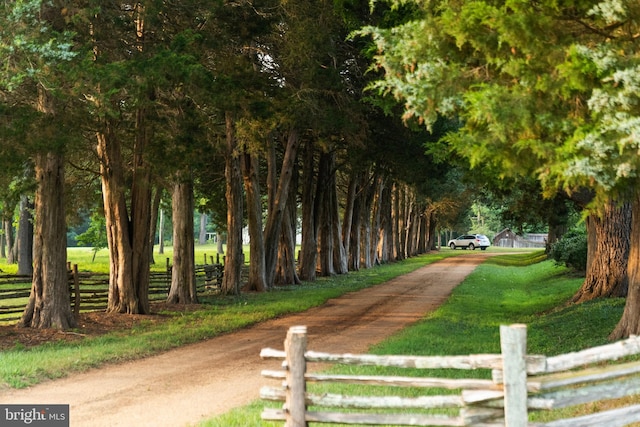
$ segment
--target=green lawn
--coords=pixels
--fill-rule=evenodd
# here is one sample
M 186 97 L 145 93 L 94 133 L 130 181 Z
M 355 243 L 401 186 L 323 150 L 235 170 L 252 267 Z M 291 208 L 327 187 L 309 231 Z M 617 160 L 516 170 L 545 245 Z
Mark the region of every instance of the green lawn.
M 94 260 L 93 258 L 94 254 L 92 248 L 82 247 L 68 248 L 67 253 L 68 262 L 72 264 L 77 264 L 80 271 L 87 271 L 108 273 L 109 269 L 109 254 L 108 249 L 102 249 L 97 252 Z M 204 264 L 205 256 L 209 265 L 213 257 L 214 263 L 218 257 L 221 263 L 225 254 L 218 255 L 216 245 L 213 244 L 195 245 L 195 264 Z M 167 263 L 167 258 L 171 264 L 172 262 L 173 251 L 171 246 L 165 246 L 163 253 L 160 255 L 157 244 L 154 248 L 154 264 L 150 267 L 154 271 L 165 271 Z M 243 248 L 246 255 L 246 259 L 248 262 L 249 247 L 247 246 Z

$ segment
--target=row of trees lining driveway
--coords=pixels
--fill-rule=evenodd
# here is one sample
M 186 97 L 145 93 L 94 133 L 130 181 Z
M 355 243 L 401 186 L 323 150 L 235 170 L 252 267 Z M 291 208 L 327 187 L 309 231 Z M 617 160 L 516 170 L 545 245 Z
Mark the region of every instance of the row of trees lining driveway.
M 438 205 L 428 200 L 446 201 L 444 185 L 459 185 L 423 151 L 424 139 L 436 139 L 421 129 L 407 129 L 398 118 L 362 100 L 368 62 L 361 52 L 366 43 L 347 40 L 349 33 L 372 19 L 365 1 L 341 5 L 326 1 L 201 2 L 96 4 L 32 0 L 0 5 L 0 52 L 6 60 L 1 76 L 3 176 L 3 208 L 12 212 L 13 183 L 34 182 L 33 210 L 35 215 L 32 292 L 20 324 L 27 327 L 67 329 L 76 325 L 68 303 L 65 239 L 68 221 L 74 220 L 78 211 L 94 210 L 104 214 L 110 258 L 109 313 L 149 313 L 148 284 L 156 217 L 163 192 L 171 194 L 174 251 L 172 284 L 168 299 L 175 304 L 197 302 L 193 277 L 193 212 L 197 207 L 213 212 L 217 222 L 227 228 L 223 293 L 234 294 L 241 292 L 242 230 L 246 221 L 251 235 L 249 290 L 265 291 L 274 286 L 315 280 L 316 275 L 333 275 L 415 255 L 433 246 Z M 295 233 L 302 229 L 302 248 L 296 261 Z
M 568 201 L 586 212 L 590 239 L 588 276 L 574 301 L 630 294 L 623 318 L 612 338 L 638 332 L 640 226 L 631 227 L 638 219 L 636 113 L 637 9 L 607 1 L 562 7 L 553 2 L 392 2 L 370 9 L 369 1 L 311 2 L 300 0 L 145 2 L 109 4 L 28 0 L 0 5 L 0 53 L 7 61 L 0 74 L 2 188 L 3 210 L 13 212 L 17 181 L 23 195 L 35 181 L 34 212 L 33 284 L 30 300 L 21 322 L 22 326 L 68 328 L 76 325 L 67 300 L 65 240 L 67 223 L 79 209 L 98 211 L 105 216 L 110 259 L 109 313 L 149 313 L 148 280 L 157 213 L 163 192 L 171 193 L 174 254 L 170 303 L 196 303 L 193 269 L 193 212 L 197 207 L 212 213 L 220 227 L 226 227 L 227 250 L 222 292 L 235 295 L 241 291 L 242 231 L 246 221 L 251 238 L 249 290 L 266 291 L 274 286 L 315 280 L 316 275 L 341 274 L 431 250 L 439 226 L 451 228 L 474 199 L 472 181 L 496 194 L 510 194 L 510 215 L 547 222 L 552 240 L 563 233 Z M 294 238 L 299 227 L 303 237 L 298 260 Z

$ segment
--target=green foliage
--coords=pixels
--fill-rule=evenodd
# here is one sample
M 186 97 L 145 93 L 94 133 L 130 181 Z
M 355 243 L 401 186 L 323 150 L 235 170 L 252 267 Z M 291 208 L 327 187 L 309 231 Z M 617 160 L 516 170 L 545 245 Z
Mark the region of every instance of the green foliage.
M 477 201 L 471 206 L 470 218 L 471 226 L 468 230 L 474 234 L 483 234 L 488 236 L 490 240 L 496 234 L 500 231 L 500 222 L 496 211 L 489 206 Z
M 587 261 L 587 234 L 585 228 L 574 228 L 567 233 L 558 241 L 552 245 L 549 256 L 559 264 L 564 265 L 577 271 L 582 272 L 586 271 Z
M 593 89 L 588 104 L 593 121 L 580 128 L 576 133 L 572 142 L 580 156 L 568 161 L 567 174 L 577 180 L 593 180 L 606 191 L 617 189 L 623 191 L 637 182 L 640 171 L 640 161 L 637 154 L 640 146 L 637 136 L 640 129 L 640 96 L 637 89 L 640 84 L 640 53 L 628 50 L 633 47 L 615 46 L 608 42 L 595 46 L 578 45 L 574 48 L 572 58 L 575 63 L 573 71 L 582 73 L 600 81 Z
M 91 216 L 90 224 L 87 230 L 83 233 L 76 236 L 76 239 L 79 244 L 83 246 L 89 246 L 93 247 L 93 257 L 92 261 L 95 261 L 96 254 L 102 249 L 107 247 L 106 220 L 102 212 L 94 212 Z
M 40 0 L 23 0 L 14 2 L 4 2 L 0 7 L 0 55 L 4 60 L 4 65 L 0 70 L 0 88 L 5 88 L 11 91 L 16 89 L 27 79 L 34 81 L 46 81 L 51 89 L 52 70 L 56 70 L 59 66 L 70 61 L 76 57 L 77 53 L 73 51 L 73 33 L 65 29 L 61 12 L 47 2 Z
M 539 179 L 547 195 L 552 195 L 559 189 L 594 188 L 602 199 L 609 196 L 611 192 L 624 193 L 636 187 L 639 177 L 638 143 L 640 62 L 637 40 L 639 9 L 631 3 L 614 0 L 559 3 L 555 1 L 530 2 L 520 1 L 415 2 L 422 10 L 421 18 L 390 28 L 366 27 L 360 34 L 371 36 L 378 50 L 374 66 L 384 77 L 370 85 L 370 89 L 393 96 L 404 105 L 405 118 L 417 117 L 429 127 L 441 116 L 460 117 L 464 127 L 444 138 L 453 149 L 475 167 L 490 168 L 500 177 L 529 176 Z

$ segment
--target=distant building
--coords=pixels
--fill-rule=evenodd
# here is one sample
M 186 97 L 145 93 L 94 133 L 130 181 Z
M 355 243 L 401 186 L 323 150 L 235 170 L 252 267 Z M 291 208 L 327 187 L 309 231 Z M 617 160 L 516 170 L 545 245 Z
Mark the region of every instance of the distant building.
M 545 248 L 549 234 L 539 233 L 530 233 L 520 236 L 509 229 L 504 229 L 495 236 L 493 242 L 493 246 L 513 248 Z

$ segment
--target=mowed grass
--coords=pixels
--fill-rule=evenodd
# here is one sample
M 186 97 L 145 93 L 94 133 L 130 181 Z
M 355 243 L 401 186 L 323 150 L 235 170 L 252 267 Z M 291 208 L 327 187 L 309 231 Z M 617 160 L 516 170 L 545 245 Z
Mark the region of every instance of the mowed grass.
M 572 275 L 564 268 L 556 266 L 552 261 L 541 261 L 545 257 L 540 251 L 523 254 L 503 255 L 491 258 L 475 270 L 452 294 L 446 303 L 423 320 L 370 349 L 372 354 L 441 355 L 500 353 L 499 327 L 503 324 L 525 323 L 528 328 L 528 353 L 533 354 L 555 355 L 607 343 L 607 336 L 620 319 L 624 306 L 624 299 L 605 299 L 578 305 L 566 305 L 569 299 L 580 286 L 583 280 Z M 435 370 L 427 371 L 400 369 L 345 366 L 334 366 L 330 371 L 338 374 L 455 377 L 471 377 L 490 378 L 490 371 Z M 283 424 L 260 421 L 260 414 L 264 406 L 279 407 L 277 403 L 255 401 L 250 405 L 229 412 L 201 423 L 201 427 L 220 427 L 232 425 L 255 426 L 280 426 Z M 316 393 L 340 393 L 350 395 L 397 395 L 412 396 L 430 394 L 443 394 L 443 390 L 398 389 L 352 385 L 329 386 L 312 384 L 310 390 Z M 595 405 L 586 405 L 561 412 L 533 414 L 532 418 L 538 422 L 559 417 L 578 416 L 591 410 Z M 308 343 L 309 350 L 318 350 L 312 341 Z M 311 422 L 310 426 L 321 426 Z M 265 379 L 265 386 L 271 383 Z
M 11 349 L 0 352 L 0 387 L 6 386 L 17 388 L 28 386 L 50 378 L 59 378 L 72 372 L 84 370 L 107 363 L 136 359 L 245 327 L 258 322 L 290 313 L 302 311 L 349 292 L 378 284 L 444 258 L 461 254 L 446 250 L 438 252 L 331 278 L 320 278 L 314 282 L 296 286 L 279 288 L 271 292 L 260 294 L 244 294 L 238 297 L 211 296 L 201 299 L 202 309 L 192 313 L 174 312 L 162 313 L 166 320 L 160 323 L 149 320 L 130 330 L 118 331 L 101 337 L 87 338 L 78 342 L 54 342 L 28 349 L 18 345 Z
M 104 248 L 97 251 L 94 259 L 94 253 L 92 248 L 82 247 L 72 247 L 67 249 L 67 261 L 72 265 L 77 264 L 79 271 L 88 271 L 96 273 L 109 273 L 109 254 L 108 249 Z M 203 245 L 196 245 L 194 249 L 195 261 L 196 264 L 204 264 L 205 256 L 207 260 L 207 265 L 211 263 L 212 257 L 214 263 L 219 257 L 221 264 L 223 261 L 224 254 L 218 255 L 216 245 L 209 244 Z M 173 252 L 172 247 L 168 245 L 164 247 L 163 253 L 159 253 L 159 248 L 157 244 L 154 248 L 154 253 L 153 258 L 154 262 L 151 266 L 151 271 L 166 271 L 167 259 L 172 263 Z M 243 249 L 245 254 L 245 258 L 248 262 L 249 247 L 247 246 Z

